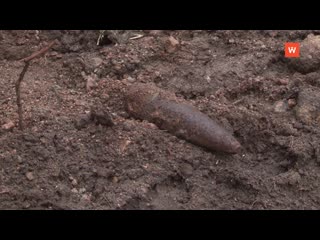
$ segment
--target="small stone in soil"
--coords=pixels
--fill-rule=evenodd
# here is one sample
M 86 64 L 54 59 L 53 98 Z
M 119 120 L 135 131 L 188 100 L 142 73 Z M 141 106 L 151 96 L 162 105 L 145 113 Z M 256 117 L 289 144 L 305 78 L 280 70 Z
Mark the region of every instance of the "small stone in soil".
M 10 130 L 14 128 L 15 126 L 14 122 L 12 121 L 7 122 L 6 124 L 2 125 L 2 129 L 6 130 Z
M 21 156 L 17 156 L 18 160 L 18 164 L 19 162 L 20 164 L 23 163 L 23 160 Z
M 82 197 L 83 200 L 87 201 L 91 201 L 91 199 L 90 195 L 86 194 L 83 194 Z
M 77 185 L 77 180 L 75 179 L 73 179 L 71 183 L 74 187 L 75 186 Z
M 91 119 L 91 118 L 90 114 L 84 114 L 80 116 L 78 120 L 75 121 L 75 125 L 76 129 L 80 130 L 80 129 L 84 128 L 90 123 Z
M 127 79 L 127 81 L 131 83 L 135 82 L 135 78 L 132 78 L 130 75 Z
M 131 131 L 132 127 L 132 124 L 128 122 L 124 122 L 123 125 L 123 130 L 127 131 Z
M 104 60 L 99 57 L 95 57 L 91 59 L 91 63 L 94 68 L 96 68 L 100 66 L 103 62 L 103 61 Z
M 162 32 L 162 30 L 150 30 L 149 33 L 151 36 L 156 36 L 161 34 Z
M 91 120 L 93 120 L 98 126 L 98 124 L 106 126 L 110 126 L 110 127 L 114 125 L 114 123 L 111 116 L 108 111 L 100 109 L 100 110 L 91 108 Z
M 32 172 L 28 172 L 27 174 L 26 172 L 26 178 L 30 181 L 34 180 L 34 176 Z
M 119 180 L 115 175 L 112 179 L 113 184 L 114 183 L 118 183 Z
M 173 53 L 177 48 L 179 44 L 179 41 L 174 38 L 175 37 L 170 36 L 167 41 L 166 47 L 166 51 L 169 53 Z
M 287 110 L 287 104 L 283 101 L 279 101 L 277 102 L 276 102 L 274 107 L 274 111 L 278 113 L 286 112 Z
M 288 102 L 288 106 L 289 108 L 293 108 L 297 103 L 295 99 L 289 99 Z
M 88 92 L 94 88 L 96 88 L 98 86 L 97 81 L 97 77 L 95 76 L 87 76 L 86 79 L 87 83 L 86 81 L 86 89 Z
M 26 202 L 23 207 L 26 209 L 30 208 L 31 204 L 27 202 Z
M 279 79 L 279 83 L 282 85 L 288 85 L 289 81 L 289 79 L 285 78 L 283 79 Z
M 184 164 L 182 164 L 180 168 L 180 171 L 182 175 L 186 177 L 190 177 L 193 173 L 193 168 L 190 164 L 186 163 Z
M 316 124 L 320 125 L 320 94 L 317 88 L 311 87 L 307 87 L 309 88 L 305 88 L 299 92 L 299 95 L 297 100 L 297 104 L 295 108 L 295 113 L 297 118 L 305 124 L 309 125 Z

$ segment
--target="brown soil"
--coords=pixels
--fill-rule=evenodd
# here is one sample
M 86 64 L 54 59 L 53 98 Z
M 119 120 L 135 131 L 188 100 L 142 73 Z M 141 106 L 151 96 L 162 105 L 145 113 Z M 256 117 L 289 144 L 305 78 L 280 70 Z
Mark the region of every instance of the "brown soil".
M 299 93 L 306 95 L 319 92 L 320 72 L 315 71 L 303 74 L 295 71 L 283 56 L 283 46 L 285 41 L 302 41 L 311 33 L 318 35 L 318 31 L 116 31 L 115 36 L 106 36 L 98 47 L 97 42 L 99 31 L 0 31 L 0 209 L 318 209 L 320 202 L 320 140 L 319 123 L 303 121 L 296 114 Z M 125 109 L 124 93 L 127 86 L 140 82 L 145 83 L 154 82 L 157 86 L 183 98 L 233 133 L 244 148 L 238 155 L 212 152 L 178 138 L 148 122 L 135 119 L 129 116 Z M 43 47 L 55 38 L 59 42 L 43 57 L 32 61 L 21 86 L 25 130 L 20 131 L 17 126 L 18 118 L 14 85 L 24 65 L 18 61 Z M 97 116 L 94 122 L 88 115 L 93 108 Z M 135 33 L 144 34 L 142 38 L 130 39 Z M 15 124 L 14 128 L 5 129 L 10 122 Z

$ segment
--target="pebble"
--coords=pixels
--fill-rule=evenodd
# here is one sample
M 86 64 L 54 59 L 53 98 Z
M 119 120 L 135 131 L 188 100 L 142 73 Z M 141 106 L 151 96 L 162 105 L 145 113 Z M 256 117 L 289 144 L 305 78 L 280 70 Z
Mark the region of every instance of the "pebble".
M 31 204 L 28 202 L 27 202 L 23 204 L 23 207 L 26 209 L 30 208 Z
M 212 39 L 212 41 L 218 41 L 219 39 L 219 37 L 218 36 L 214 36 Z
M 24 136 L 23 134 L 23 139 L 28 142 L 35 143 L 38 141 L 37 137 L 34 136 L 29 134 L 25 134 Z
M 91 201 L 91 196 L 87 194 L 83 194 L 82 196 L 82 200 L 87 201 Z
M 292 107 L 296 106 L 297 103 L 295 99 L 289 99 L 288 102 L 288 107 L 290 108 L 294 108 Z
M 115 113 L 111 113 L 111 115 L 107 110 L 101 109 L 96 109 L 92 108 L 91 111 L 91 118 L 97 125 L 110 126 L 108 127 L 114 126 L 114 124 L 112 116 L 115 117 L 116 117 L 116 115 Z
M 62 184 L 58 184 L 56 187 L 56 191 L 62 195 L 68 197 L 66 196 L 70 196 L 70 190 L 66 185 Z
M 164 31 L 160 30 L 150 30 L 149 33 L 150 35 L 155 36 L 159 35 Z
M 170 36 L 167 40 L 166 47 L 166 51 L 169 53 L 173 53 L 177 48 L 179 44 L 179 41 L 177 40 L 172 36 Z
M 12 121 L 7 122 L 6 124 L 2 125 L 2 129 L 6 130 L 10 130 L 14 128 L 15 127 L 15 123 Z
M 127 79 L 128 82 L 132 83 L 136 81 L 136 79 L 131 77 L 130 75 Z
M 183 176 L 188 177 L 192 176 L 193 172 L 193 168 L 190 164 L 186 163 L 184 165 L 183 163 L 180 167 L 180 171 Z
M 115 175 L 112 179 L 113 184 L 114 183 L 118 183 L 119 181 L 119 180 Z
M 274 111 L 277 113 L 281 113 L 286 112 L 288 107 L 286 103 L 283 101 L 279 101 L 275 103 L 274 107 Z
M 125 118 L 129 118 L 129 114 L 128 113 L 124 111 L 120 111 L 119 114 L 120 117 Z
M 97 170 L 97 174 L 99 177 L 108 178 L 114 174 L 114 172 L 112 170 L 103 168 L 98 168 Z
M 71 183 L 73 186 L 76 186 L 78 183 L 76 179 L 73 179 Z
M 171 35 L 168 39 L 170 43 L 172 46 L 175 46 L 179 45 L 179 41 L 177 40 L 172 36 Z
M 317 88 L 312 87 L 308 87 L 300 91 L 299 94 L 297 101 L 297 104 L 295 108 L 295 114 L 297 118 L 305 124 L 309 125 L 314 124 L 320 125 L 320 93 Z
M 279 79 L 279 83 L 282 85 L 288 85 L 289 81 L 289 79 L 285 78 L 283 79 Z
M 261 58 L 264 57 L 264 54 L 260 52 L 257 52 L 256 55 L 257 58 Z
M 96 68 L 98 67 L 103 63 L 103 59 L 102 59 L 98 57 L 95 57 L 91 59 L 91 63 L 95 69 Z
M 79 119 L 75 120 L 74 124 L 75 124 L 76 129 L 79 130 L 86 127 L 90 122 L 91 120 L 91 114 L 84 114 L 80 116 L 79 115 Z
M 17 156 L 18 160 L 18 163 L 21 163 L 19 164 L 23 163 L 23 158 L 21 156 Z
M 127 176 L 132 180 L 134 180 L 140 177 L 144 174 L 144 171 L 141 169 L 132 169 L 127 172 Z
M 301 179 L 301 177 L 299 173 L 295 171 L 292 170 L 281 174 L 277 176 L 277 178 L 276 182 L 280 185 L 295 185 L 299 183 Z
M 132 124 L 129 122 L 124 122 L 123 125 L 123 130 L 127 131 L 131 131 L 132 127 Z
M 34 176 L 32 172 L 27 172 L 26 174 L 26 178 L 30 181 L 34 180 Z
M 97 82 L 97 78 L 96 75 L 89 75 L 91 76 L 87 76 L 86 79 L 86 89 L 88 92 L 97 87 L 98 86 Z

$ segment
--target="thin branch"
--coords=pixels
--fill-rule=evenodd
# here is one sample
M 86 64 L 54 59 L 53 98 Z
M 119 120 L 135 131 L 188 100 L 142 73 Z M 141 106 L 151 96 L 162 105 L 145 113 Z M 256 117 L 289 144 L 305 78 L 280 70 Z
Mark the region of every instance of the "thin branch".
M 56 42 L 56 40 L 53 41 L 46 47 L 32 54 L 32 55 L 21 60 L 19 61 L 28 62 L 37 57 L 38 57 L 43 54 L 47 52 Z
M 21 98 L 20 87 L 21 83 L 28 68 L 30 64 L 30 62 L 26 62 L 24 67 L 21 73 L 20 74 L 19 78 L 16 82 L 15 89 L 16 89 L 17 103 L 18 109 L 19 127 L 20 130 L 23 130 L 23 124 L 22 107 Z
M 30 61 L 35 58 L 40 56 L 48 51 L 56 42 L 57 41 L 52 41 L 48 46 L 34 53 L 30 56 L 19 61 L 23 61 L 25 64 L 25 65 L 23 69 L 19 76 L 18 80 L 16 82 L 15 87 L 17 99 L 18 114 L 19 122 L 19 129 L 22 130 L 23 130 L 23 115 L 22 110 L 21 95 L 21 91 L 20 89 L 21 83 L 27 71 L 30 64 Z

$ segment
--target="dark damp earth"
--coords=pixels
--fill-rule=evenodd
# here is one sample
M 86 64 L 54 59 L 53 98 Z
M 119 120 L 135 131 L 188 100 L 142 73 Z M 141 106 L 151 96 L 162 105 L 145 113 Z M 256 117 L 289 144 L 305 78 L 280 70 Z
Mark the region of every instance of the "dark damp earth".
M 100 31 L 42 30 L 8 31 L 0 30 L 0 209 L 318 209 L 320 202 L 320 53 L 320 31 L 153 31 L 106 31 L 97 46 Z M 174 136 L 151 123 L 133 118 L 126 112 L 124 95 L 127 85 L 151 82 L 185 100 L 216 121 L 235 136 L 243 148 L 239 154 L 231 154 L 209 151 Z M 43 57 L 33 60 L 21 85 L 24 123 L 26 129 L 19 131 L 15 89 L 15 83 L 24 65 L 19 60 L 46 46 L 56 38 L 57 44 Z M 296 59 L 284 58 L 284 42 L 301 42 L 301 57 Z

